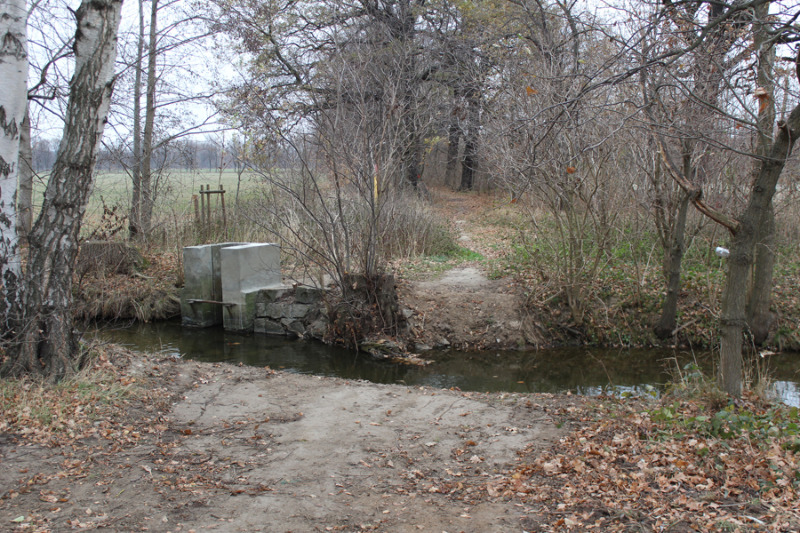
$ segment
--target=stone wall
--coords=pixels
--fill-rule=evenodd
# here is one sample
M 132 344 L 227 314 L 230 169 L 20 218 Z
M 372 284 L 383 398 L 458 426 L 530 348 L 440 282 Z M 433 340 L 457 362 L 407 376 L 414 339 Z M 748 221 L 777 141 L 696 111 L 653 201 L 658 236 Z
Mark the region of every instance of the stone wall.
M 328 315 L 324 300 L 324 289 L 302 286 L 292 287 L 259 289 L 256 293 L 254 310 L 255 316 L 253 324 L 255 332 L 276 335 L 284 335 L 292 337 L 323 339 L 327 331 L 328 323 Z

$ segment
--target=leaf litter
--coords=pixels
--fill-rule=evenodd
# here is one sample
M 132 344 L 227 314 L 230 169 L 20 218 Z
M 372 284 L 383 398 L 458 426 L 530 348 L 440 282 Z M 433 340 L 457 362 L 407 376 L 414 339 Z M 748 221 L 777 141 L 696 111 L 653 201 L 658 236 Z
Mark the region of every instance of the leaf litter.
M 270 527 L 313 531 L 574 531 L 797 531 L 800 527 L 798 510 L 798 410 L 772 406 L 748 398 L 735 404 L 710 406 L 700 400 L 668 398 L 653 400 L 609 398 L 590 399 L 564 395 L 486 394 L 390 386 L 281 374 L 265 369 L 175 361 L 136 354 L 115 346 L 100 346 L 92 369 L 73 382 L 49 388 L 32 382 L 3 382 L 0 431 L 0 518 L 6 530 L 59 531 L 69 529 L 177 531 L 246 529 L 246 516 L 274 521 Z M 357 440 L 309 433 L 315 420 Z M 296 512 L 279 515 L 261 499 L 296 503 Z M 435 416 L 404 404 L 414 398 L 421 405 L 442 402 Z M 264 397 L 249 404 L 239 399 L 257 397 L 247 387 L 263 387 Z M 315 393 L 325 396 L 314 405 L 301 405 L 302 399 Z M 366 404 L 368 390 L 381 408 Z M 267 396 L 282 386 L 287 396 Z M 306 509 L 326 508 L 328 513 L 301 512 Z M 323 408 L 342 413 L 334 420 Z M 348 415 L 362 424 L 346 424 Z

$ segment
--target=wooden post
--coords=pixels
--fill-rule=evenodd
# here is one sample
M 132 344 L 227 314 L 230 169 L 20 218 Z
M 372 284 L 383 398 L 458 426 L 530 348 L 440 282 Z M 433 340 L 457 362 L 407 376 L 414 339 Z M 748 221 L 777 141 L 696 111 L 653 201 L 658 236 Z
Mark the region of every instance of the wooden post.
M 194 209 L 195 221 L 195 222 L 198 228 L 201 224 L 200 215 L 198 201 L 198 195 L 193 195 L 192 197 L 192 201 Z
M 226 213 L 225 202 L 224 197 L 225 199 L 225 193 L 224 186 L 220 185 L 220 190 L 219 192 L 221 201 L 223 228 L 226 241 L 228 237 L 227 226 Z
M 194 206 L 194 226 L 198 232 L 202 234 L 203 228 L 203 224 L 200 220 L 200 206 L 198 205 L 197 196 L 196 194 L 192 194 L 192 203 Z
M 206 209 L 205 205 L 206 201 L 206 195 L 204 189 L 204 187 L 201 183 L 200 192 L 201 209 L 200 212 L 200 237 L 202 241 L 205 241 L 206 230 L 205 215 Z
M 201 218 L 201 222 L 204 222 L 205 216 L 205 202 L 204 187 L 202 184 L 200 188 L 201 212 L 200 210 Z
M 206 217 L 206 225 L 210 234 L 211 224 L 211 201 L 210 190 L 211 192 L 210 184 L 206 184 L 206 192 L 207 198 L 206 207 L 207 211 L 205 215 Z

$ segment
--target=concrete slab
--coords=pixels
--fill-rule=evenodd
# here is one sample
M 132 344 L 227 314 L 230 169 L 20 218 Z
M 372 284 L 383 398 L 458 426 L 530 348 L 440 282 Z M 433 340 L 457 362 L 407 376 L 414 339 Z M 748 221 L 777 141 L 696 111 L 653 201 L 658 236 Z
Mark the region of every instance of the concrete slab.
M 225 307 L 223 314 L 223 323 L 226 330 L 239 331 L 253 331 L 256 302 L 259 290 L 266 288 L 281 286 L 280 258 L 280 246 L 276 244 L 259 243 L 240 245 L 220 248 L 222 300 L 235 305 Z
M 221 272 L 221 265 L 220 250 L 227 247 L 242 245 L 238 242 L 222 243 L 187 247 L 183 248 L 184 272 L 184 288 L 181 292 L 181 304 L 182 324 L 187 326 L 200 327 L 207 327 L 223 324 L 223 308 L 220 304 L 204 303 L 189 303 L 190 300 L 204 300 L 208 302 L 215 302 L 222 301 Z
M 181 302 L 182 324 L 187 326 L 208 327 L 216 324 L 216 307 L 211 304 L 189 303 L 188 300 L 214 300 L 214 290 L 212 272 L 211 248 L 207 246 L 193 246 L 183 248 L 184 276 L 185 283 L 181 293 Z
M 222 271 L 221 250 L 225 248 L 247 244 L 242 242 L 228 242 L 209 245 L 211 248 L 213 286 L 214 301 L 223 301 L 222 280 Z M 224 311 L 222 306 L 217 306 L 216 324 L 223 324 Z

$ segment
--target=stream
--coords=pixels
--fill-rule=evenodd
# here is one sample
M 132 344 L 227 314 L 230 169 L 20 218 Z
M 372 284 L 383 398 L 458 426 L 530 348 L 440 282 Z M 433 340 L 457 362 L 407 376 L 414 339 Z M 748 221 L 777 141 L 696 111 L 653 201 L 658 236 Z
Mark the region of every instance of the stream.
M 708 374 L 713 367 L 712 354 L 656 349 L 651 350 L 564 348 L 533 351 L 467 352 L 445 351 L 426 352 L 422 355 L 433 363 L 423 366 L 377 361 L 351 351 L 318 343 L 259 335 L 242 335 L 225 332 L 221 328 L 189 329 L 173 321 L 117 327 L 106 327 L 94 332 L 100 340 L 121 344 L 135 350 L 208 362 L 240 363 L 301 373 L 388 383 L 488 392 L 570 392 L 583 395 L 616 394 L 633 395 L 658 394 L 664 386 L 682 373 L 687 365 L 695 363 Z M 773 393 L 785 403 L 800 407 L 800 354 L 780 354 L 767 357 L 766 363 L 771 376 Z

